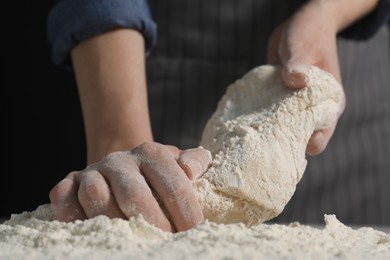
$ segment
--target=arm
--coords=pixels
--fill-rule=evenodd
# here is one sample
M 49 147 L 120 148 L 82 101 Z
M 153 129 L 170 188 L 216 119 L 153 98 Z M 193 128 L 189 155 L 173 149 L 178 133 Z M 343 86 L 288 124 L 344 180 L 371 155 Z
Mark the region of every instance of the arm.
M 346 28 L 338 33 L 338 36 L 345 39 L 358 40 L 365 40 L 369 39 L 378 32 L 380 28 L 387 25 L 390 20 L 390 0 L 379 0 L 378 3 L 373 11 L 363 17 Z
M 73 66 L 78 87 L 87 139 L 88 166 L 84 170 L 71 172 L 52 189 L 49 195 L 54 218 L 63 221 L 71 221 L 103 215 L 113 218 L 128 218 L 142 213 L 146 221 L 168 231 L 188 229 L 203 220 L 203 215 L 190 181 L 205 172 L 212 157 L 206 150 L 199 148 L 182 151 L 177 148 L 152 142 L 152 136 L 148 111 L 145 74 L 145 54 L 150 52 L 156 41 L 156 28 L 146 1 L 142 0 L 91 1 L 86 0 L 59 1 L 50 12 L 48 18 L 48 39 L 53 63 L 69 69 Z
M 71 52 L 82 108 L 87 140 L 87 160 L 88 164 L 98 161 L 105 155 L 114 151 L 130 149 L 144 142 L 153 140 L 149 119 L 146 88 L 144 39 L 140 33 L 134 30 L 124 29 L 116 29 L 102 34 L 85 41 L 76 46 Z
M 113 218 L 127 218 L 140 214 L 150 223 L 166 231 L 182 231 L 194 226 L 203 220 L 203 214 L 190 181 L 197 178 L 206 171 L 211 160 L 211 154 L 202 148 L 198 148 L 181 151 L 177 148 L 152 142 L 152 136 L 148 113 L 146 89 L 144 44 L 142 35 L 136 31 L 127 29 L 118 29 L 104 33 L 81 42 L 72 51 L 72 58 L 80 94 L 88 144 L 88 165 L 84 170 L 71 172 L 50 191 L 50 200 L 55 219 L 63 221 L 71 221 L 103 215 Z
M 268 53 L 268 62 L 272 64 L 283 64 L 283 68 L 282 77 L 288 87 L 295 88 L 302 88 L 306 86 L 307 73 L 310 66 L 314 65 L 331 73 L 341 84 L 341 78 L 337 52 L 337 33 L 373 10 L 377 4 L 379 0 L 352 0 L 348 1 L 328 0 L 311 0 L 295 13 L 289 20 L 277 27 L 269 40 Z M 316 155 L 322 152 L 326 147 L 335 129 L 337 121 L 335 124 L 329 128 L 314 132 L 308 144 L 306 152 L 310 155 Z
M 335 28 L 336 32 L 339 32 L 366 15 L 373 11 L 379 0 L 352 0 L 348 1 L 326 0 L 312 0 L 307 8 L 312 8 L 323 11 L 330 19 L 333 19 L 329 21 L 333 23 L 332 27 Z

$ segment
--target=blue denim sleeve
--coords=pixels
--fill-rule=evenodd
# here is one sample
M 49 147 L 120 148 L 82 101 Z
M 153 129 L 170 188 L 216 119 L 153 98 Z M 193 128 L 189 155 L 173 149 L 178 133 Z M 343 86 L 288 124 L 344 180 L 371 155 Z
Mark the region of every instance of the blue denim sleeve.
M 362 18 L 352 25 L 341 31 L 338 35 L 343 38 L 357 40 L 364 40 L 368 39 L 372 36 L 383 26 L 390 22 L 390 0 L 380 0 L 373 12 Z
M 68 69 L 72 68 L 70 56 L 70 51 L 78 42 L 113 28 L 121 27 L 126 28 L 131 28 L 140 31 L 145 39 L 146 56 L 149 54 L 155 45 L 157 36 L 157 27 L 151 16 L 147 0 L 57 0 L 47 16 L 47 36 L 48 44 L 51 60 L 54 64 Z

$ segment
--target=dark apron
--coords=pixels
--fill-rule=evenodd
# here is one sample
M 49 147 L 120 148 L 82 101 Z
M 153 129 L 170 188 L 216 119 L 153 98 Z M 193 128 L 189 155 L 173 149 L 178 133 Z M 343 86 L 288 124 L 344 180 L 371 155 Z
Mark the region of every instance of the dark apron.
M 155 140 L 162 143 L 175 145 L 183 149 L 198 146 L 204 125 L 216 108 L 217 103 L 228 85 L 256 66 L 265 64 L 267 40 L 275 27 L 289 17 L 294 10 L 300 5 L 300 1 L 242 0 L 169 0 L 167 1 L 150 1 L 152 14 L 158 26 L 158 42 L 156 47 L 147 59 L 147 71 L 151 119 Z M 280 216 L 271 222 L 284 222 L 299 221 L 303 223 L 323 223 L 323 214 L 335 214 L 343 222 L 349 224 L 390 224 L 390 125 L 390 77 L 389 30 L 384 27 L 369 41 L 356 42 L 339 39 L 339 51 L 343 82 L 347 98 L 347 107 L 325 152 L 315 157 L 308 157 L 308 166 L 296 192 Z

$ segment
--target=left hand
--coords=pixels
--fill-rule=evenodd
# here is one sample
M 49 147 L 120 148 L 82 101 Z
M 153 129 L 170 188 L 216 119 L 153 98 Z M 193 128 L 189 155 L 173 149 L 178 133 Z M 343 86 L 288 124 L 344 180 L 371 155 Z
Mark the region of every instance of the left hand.
M 208 151 L 200 147 L 182 151 L 176 147 L 153 142 L 146 142 L 130 150 L 113 152 L 107 155 L 99 161 L 90 165 L 81 171 L 74 171 L 70 173 L 51 190 L 50 195 L 51 207 L 56 220 L 67 222 L 92 218 L 99 215 L 103 215 L 113 218 L 120 218 L 127 219 L 140 213 L 147 222 L 163 230 L 172 232 L 188 230 L 204 220 L 203 213 L 190 181 L 200 177 L 208 168 L 212 160 L 211 155 Z
M 336 39 L 337 29 L 333 24 L 329 22 L 329 18 L 323 11 L 312 7 L 308 4 L 298 11 L 287 21 L 276 28 L 271 36 L 269 40 L 267 58 L 269 64 L 280 64 L 283 66 L 282 75 L 283 80 L 288 87 L 298 89 L 306 87 L 306 82 L 308 70 L 313 65 L 331 73 L 341 84 L 340 68 L 339 68 Z M 338 118 L 332 127 L 316 131 L 312 135 L 307 146 L 306 153 L 310 155 L 316 155 L 321 153 L 326 147 L 335 129 Z M 342 106 L 341 112 L 345 106 L 345 100 Z

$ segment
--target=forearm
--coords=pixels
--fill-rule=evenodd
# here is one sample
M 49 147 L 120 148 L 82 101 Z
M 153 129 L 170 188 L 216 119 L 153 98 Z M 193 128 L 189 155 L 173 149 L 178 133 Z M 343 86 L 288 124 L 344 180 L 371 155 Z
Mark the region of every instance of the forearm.
M 97 36 L 85 41 L 76 46 L 71 52 L 79 92 L 83 115 L 87 141 L 87 160 L 88 164 L 96 161 L 106 154 L 114 151 L 130 149 L 146 141 L 153 141 L 149 119 L 146 86 L 144 41 L 142 36 L 138 31 L 127 29 L 118 29 Z
M 329 19 L 329 21 L 334 27 L 337 33 L 358 20 L 371 12 L 375 7 L 378 4 L 379 0 L 311 0 L 306 7 L 309 9 L 313 8 L 322 11 L 322 13 L 326 14 Z

